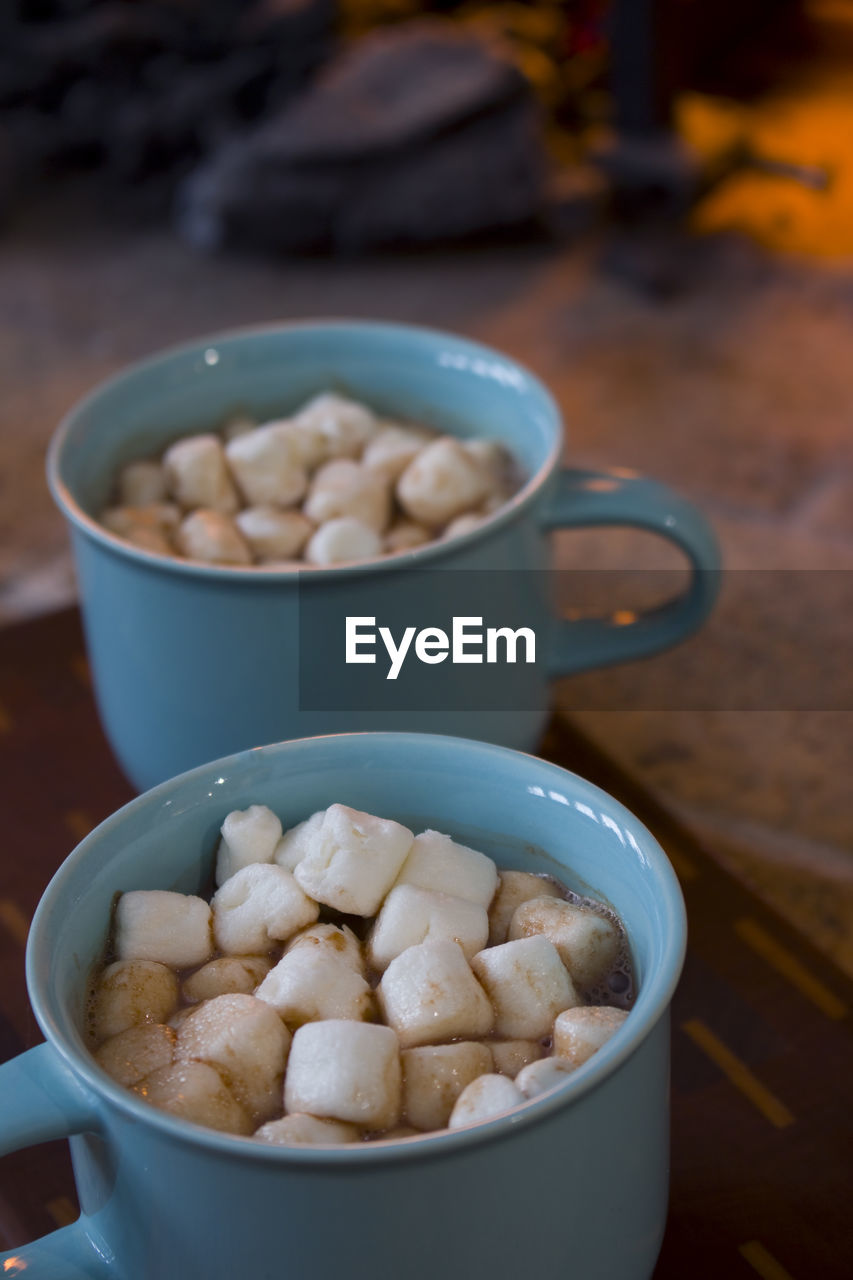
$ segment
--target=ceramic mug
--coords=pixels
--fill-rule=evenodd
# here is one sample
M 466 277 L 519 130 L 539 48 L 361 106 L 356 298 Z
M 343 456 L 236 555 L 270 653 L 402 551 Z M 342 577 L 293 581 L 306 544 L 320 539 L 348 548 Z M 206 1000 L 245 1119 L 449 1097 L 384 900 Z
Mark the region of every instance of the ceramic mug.
M 565 434 L 559 411 L 542 383 L 506 356 L 455 336 L 406 326 L 365 323 L 318 323 L 247 330 L 198 341 L 135 365 L 99 388 L 69 414 L 50 443 L 48 473 L 52 495 L 69 522 L 94 691 L 105 733 L 126 775 L 140 791 L 208 759 L 262 743 L 328 732 L 386 729 L 425 731 L 472 737 L 526 750 L 535 748 L 547 719 L 552 678 L 654 653 L 683 639 L 701 624 L 714 602 L 718 556 L 714 535 L 696 508 L 661 484 L 635 475 L 559 469 Z M 342 390 L 390 417 L 408 418 L 465 437 L 479 434 L 500 440 L 519 462 L 527 481 L 508 503 L 469 534 L 361 565 L 311 569 L 211 566 L 153 554 L 120 540 L 96 522 L 122 463 L 158 453 L 178 435 L 211 428 L 237 407 L 262 418 L 280 416 L 326 387 Z M 300 643 L 300 619 L 373 615 L 398 634 L 427 601 L 440 602 L 456 584 L 467 615 L 483 615 L 495 595 L 494 572 L 504 573 L 499 591 L 537 636 L 536 664 L 505 669 L 508 683 L 479 691 L 470 666 L 421 666 L 407 690 L 374 684 L 376 699 L 349 700 L 366 668 L 336 669 L 340 682 L 322 702 L 326 634 L 320 625 Z M 634 525 L 675 542 L 693 569 L 686 594 L 625 626 L 614 601 L 615 619 L 572 623 L 558 618 L 548 594 L 549 530 L 595 525 Z M 300 653 L 317 660 L 313 703 L 300 682 Z
M 665 1230 L 668 1190 L 669 1004 L 683 964 L 687 928 L 679 885 L 664 852 L 634 816 L 604 792 L 556 765 L 498 746 L 436 735 L 368 733 L 290 741 L 234 755 L 162 784 L 119 810 L 84 839 L 55 874 L 35 914 L 27 950 L 27 981 L 34 1012 L 47 1041 L 0 1067 L 0 1152 L 69 1134 L 82 1214 L 75 1223 L 2 1256 L 3 1275 L 32 1274 L 42 1280 L 150 1280 L 199 1275 L 218 1280 L 244 1275 L 254 1280 L 367 1280 L 404 1274 L 412 1280 L 571 1276 L 573 1280 L 648 1280 Z M 489 854 L 501 866 L 557 875 L 576 890 L 595 893 L 616 908 L 627 930 L 638 989 L 637 1001 L 617 1034 L 555 1090 L 508 1114 L 461 1130 L 355 1146 L 279 1148 L 208 1130 L 156 1110 L 111 1080 L 87 1053 L 82 1035 L 87 975 L 101 956 L 116 891 L 159 887 L 194 893 L 208 880 L 220 824 L 228 811 L 259 801 L 276 810 L 286 827 L 335 801 L 402 821 L 416 830 L 431 826 Z

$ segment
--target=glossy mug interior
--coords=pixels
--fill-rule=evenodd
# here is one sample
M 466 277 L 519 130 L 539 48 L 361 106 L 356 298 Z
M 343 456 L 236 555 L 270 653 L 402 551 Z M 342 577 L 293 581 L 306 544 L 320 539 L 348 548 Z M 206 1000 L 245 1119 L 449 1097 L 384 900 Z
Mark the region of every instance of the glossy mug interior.
M 35 914 L 27 952 L 29 997 L 47 1041 L 0 1068 L 0 1152 L 69 1134 L 82 1214 L 76 1223 L 3 1256 L 4 1274 L 32 1273 L 41 1280 L 152 1280 L 182 1276 L 373 1280 L 402 1274 L 413 1280 L 571 1276 L 573 1280 L 648 1280 L 660 1248 L 667 1211 L 669 1146 L 669 1004 L 683 964 L 686 930 L 683 902 L 674 872 L 659 845 L 634 816 L 601 790 L 548 762 L 490 744 L 419 734 L 354 734 L 284 742 L 204 765 L 135 799 L 92 832 L 57 871 Z M 221 822 L 228 811 L 259 801 L 272 807 L 287 826 L 335 800 L 405 822 L 416 830 L 431 825 L 491 854 L 501 866 L 558 874 L 576 889 L 594 890 L 618 911 L 629 935 L 639 995 L 619 1033 L 557 1089 L 510 1114 L 461 1130 L 360 1146 L 277 1148 L 200 1128 L 153 1109 L 107 1077 L 87 1054 L 81 1034 L 87 974 L 101 955 L 113 896 L 121 889 L 165 887 L 196 893 L 208 876 Z
M 714 600 L 717 551 L 713 533 L 694 506 L 658 483 L 636 476 L 559 469 L 565 429 L 548 390 L 525 369 L 499 353 L 451 335 L 394 324 L 317 323 L 248 330 L 198 341 L 137 364 L 99 388 L 70 413 L 56 433 L 49 452 L 48 475 L 53 496 L 69 522 L 95 693 L 105 732 L 128 778 L 141 790 L 215 756 L 285 738 L 364 729 L 418 730 L 478 738 L 525 750 L 535 748 L 548 715 L 549 681 L 556 676 L 656 652 L 684 638 L 703 622 Z M 406 418 L 465 437 L 480 435 L 500 440 L 518 460 L 528 480 L 513 499 L 470 534 L 360 565 L 299 569 L 202 565 L 153 554 L 120 540 L 97 523 L 119 466 L 137 457 L 157 455 L 178 435 L 212 428 L 238 407 L 262 418 L 282 415 L 328 387 L 361 399 L 386 416 Z M 537 663 L 504 668 L 508 701 L 471 697 L 470 667 L 424 666 L 417 676 L 423 686 L 414 702 L 388 700 L 351 706 L 346 695 L 366 668 L 343 669 L 344 695 L 322 705 L 305 700 L 300 684 L 300 617 L 327 607 L 356 616 L 374 616 L 398 636 L 428 600 L 439 601 L 450 588 L 452 570 L 467 615 L 483 615 L 495 590 L 492 571 L 510 571 L 515 615 L 537 634 Z M 550 529 L 605 524 L 636 525 L 676 542 L 693 566 L 690 587 L 679 599 L 627 626 L 604 620 L 570 623 L 556 618 L 547 591 Z M 301 648 L 317 658 L 322 683 L 326 636 L 320 627 Z

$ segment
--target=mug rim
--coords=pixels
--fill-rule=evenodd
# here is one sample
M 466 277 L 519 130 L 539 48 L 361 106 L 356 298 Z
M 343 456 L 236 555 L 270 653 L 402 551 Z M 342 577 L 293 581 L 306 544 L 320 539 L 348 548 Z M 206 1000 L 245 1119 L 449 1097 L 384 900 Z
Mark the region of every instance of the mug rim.
M 316 1169 L 400 1160 L 440 1158 L 450 1152 L 502 1140 L 516 1131 L 547 1122 L 557 1112 L 577 1102 L 604 1083 L 636 1053 L 667 1012 L 682 971 L 686 950 L 687 920 L 682 892 L 672 864 L 654 834 L 628 809 L 606 791 L 569 770 L 530 753 L 472 739 L 413 732 L 362 731 L 287 740 L 242 751 L 202 764 L 164 781 L 121 806 L 95 827 L 64 859 L 45 888 L 34 914 L 26 948 L 26 974 L 29 999 L 41 1030 L 68 1070 L 94 1093 L 131 1120 L 153 1126 L 165 1140 L 198 1145 L 223 1157 L 259 1159 Z M 320 750 L 331 742 L 368 739 L 397 753 L 427 741 L 428 750 L 502 760 L 519 759 L 540 776 L 571 779 L 589 798 L 606 804 L 610 816 L 643 832 L 646 846 L 637 854 L 653 875 L 669 925 L 659 965 L 644 980 L 623 1033 L 610 1039 L 563 1083 L 505 1113 L 460 1128 L 360 1143 L 280 1146 L 253 1140 L 252 1136 L 223 1133 L 173 1116 L 142 1101 L 99 1068 L 93 1056 L 68 1037 L 50 1009 L 53 969 L 50 965 L 43 983 L 37 973 L 39 953 L 51 951 L 50 912 L 61 900 L 66 879 L 103 839 L 124 822 L 129 814 L 164 800 L 206 775 L 220 774 L 260 756 Z
M 564 441 L 564 420 L 556 400 L 544 382 L 525 365 L 499 349 L 453 332 L 404 322 L 365 320 L 342 317 L 270 322 L 254 325 L 239 326 L 170 345 L 124 365 L 94 386 L 63 415 L 48 444 L 46 459 L 47 484 L 57 508 L 83 533 L 106 548 L 144 566 L 204 579 L 209 578 L 231 581 L 294 581 L 300 577 L 345 578 L 412 567 L 430 567 L 430 562 L 444 557 L 452 550 L 474 544 L 509 523 L 532 504 L 561 459 Z M 424 545 L 368 559 L 332 565 L 314 565 L 299 560 L 278 565 L 236 565 L 210 564 L 148 550 L 117 536 L 87 513 L 74 497 L 63 478 L 63 454 L 79 418 L 128 380 L 155 370 L 169 360 L 188 357 L 229 342 L 295 332 L 328 332 L 336 330 L 368 334 L 404 334 L 422 342 L 450 342 L 474 355 L 498 361 L 519 371 L 542 399 L 553 419 L 554 436 L 548 453 L 534 473 L 495 511 L 486 516 L 476 528 L 446 541 L 434 539 Z

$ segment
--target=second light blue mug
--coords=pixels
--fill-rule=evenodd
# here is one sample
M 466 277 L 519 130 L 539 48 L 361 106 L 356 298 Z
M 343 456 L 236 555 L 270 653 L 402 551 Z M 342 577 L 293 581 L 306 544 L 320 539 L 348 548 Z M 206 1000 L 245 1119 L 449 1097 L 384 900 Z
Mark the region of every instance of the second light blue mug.
M 528 750 L 535 748 L 549 713 L 549 683 L 555 677 L 652 654 L 685 638 L 705 620 L 716 594 L 717 546 L 711 529 L 695 507 L 662 484 L 634 475 L 560 469 L 565 432 L 558 408 L 541 382 L 507 356 L 453 335 L 400 325 L 330 322 L 250 329 L 201 340 L 137 364 L 95 390 L 62 423 L 49 447 L 48 476 L 54 498 L 69 522 L 95 694 L 106 735 L 127 776 L 140 791 L 211 758 L 262 743 L 328 732 L 390 729 L 454 734 Z M 179 435 L 212 428 L 238 407 L 262 418 L 282 415 L 328 387 L 365 401 L 384 415 L 417 421 L 465 437 L 480 435 L 502 441 L 528 478 L 514 498 L 469 534 L 362 565 L 300 570 L 209 566 L 156 555 L 119 540 L 96 522 L 119 467 L 131 459 L 157 454 Z M 480 693 L 470 666 L 424 666 L 403 686 L 372 686 L 385 696 L 356 695 L 367 668 L 355 666 L 324 691 L 324 662 L 333 662 L 322 618 L 371 617 L 398 636 L 427 605 L 452 596 L 469 616 L 484 616 L 496 595 L 510 605 L 515 625 L 526 624 L 536 635 L 536 664 L 512 667 Z M 683 596 L 626 624 L 614 600 L 613 618 L 572 623 L 557 617 L 549 595 L 550 530 L 628 524 L 674 541 L 690 562 L 691 580 Z
M 354 734 L 284 742 L 204 765 L 133 800 L 88 835 L 55 874 L 36 912 L 27 948 L 27 980 L 32 1006 L 47 1041 L 0 1067 L 0 1153 L 69 1135 L 82 1216 L 69 1227 L 0 1255 L 1 1274 L 36 1280 L 319 1280 L 465 1280 L 474 1275 L 499 1280 L 649 1280 L 660 1248 L 669 1202 L 669 1008 L 685 955 L 686 919 L 677 879 L 661 847 L 637 819 L 610 796 L 561 767 L 489 744 L 419 734 Z M 220 825 L 229 810 L 267 803 L 288 826 L 335 801 L 404 822 L 416 831 L 431 826 L 489 854 L 502 867 L 556 875 L 574 889 L 604 897 L 620 915 L 629 938 L 638 996 L 620 1031 L 557 1089 L 489 1122 L 415 1138 L 333 1147 L 275 1147 L 202 1128 L 153 1108 L 109 1078 L 85 1049 L 87 975 L 101 960 L 116 892 L 161 887 L 197 894 L 209 880 Z

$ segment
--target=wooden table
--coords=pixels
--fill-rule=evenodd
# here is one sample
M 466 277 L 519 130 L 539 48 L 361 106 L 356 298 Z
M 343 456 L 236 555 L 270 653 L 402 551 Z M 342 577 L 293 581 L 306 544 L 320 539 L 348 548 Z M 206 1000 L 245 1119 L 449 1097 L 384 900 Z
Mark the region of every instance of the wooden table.
M 845 1280 L 853 1274 L 853 1229 L 850 1208 L 853 1167 L 853 984 L 806 940 L 732 879 L 673 817 L 565 720 L 554 721 L 540 752 L 610 791 L 646 823 L 667 850 L 682 883 L 691 927 L 687 963 L 673 1006 L 672 1185 L 669 1225 L 654 1280 Z M 96 719 L 77 611 L 70 610 L 0 630 L 0 783 L 3 821 L 0 889 L 0 1061 L 12 1056 L 42 1039 L 29 1007 L 24 980 L 24 949 L 29 919 L 53 871 L 84 834 L 133 795 L 112 757 Z M 74 1219 L 78 1210 L 65 1142 L 13 1154 L 0 1161 L 0 1245 L 7 1249 Z

